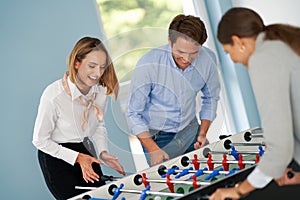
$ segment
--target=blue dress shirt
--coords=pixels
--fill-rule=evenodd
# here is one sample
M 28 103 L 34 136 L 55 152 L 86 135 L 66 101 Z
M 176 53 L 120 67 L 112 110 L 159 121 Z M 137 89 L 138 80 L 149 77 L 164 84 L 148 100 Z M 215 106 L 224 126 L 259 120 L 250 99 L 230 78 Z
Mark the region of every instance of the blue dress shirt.
M 205 119 L 213 121 L 216 116 L 217 103 L 219 99 L 220 86 L 215 54 L 209 49 L 202 46 L 198 55 L 185 70 L 178 68 L 173 58 L 170 45 L 165 45 L 151 50 L 144 55 L 138 62 L 132 76 L 130 92 L 126 110 L 126 114 L 129 130 L 133 135 L 137 135 L 150 129 L 158 130 L 175 133 L 185 128 L 196 116 L 196 96 L 201 90 L 202 94 L 201 99 L 202 99 L 201 110 L 199 114 L 200 120 Z

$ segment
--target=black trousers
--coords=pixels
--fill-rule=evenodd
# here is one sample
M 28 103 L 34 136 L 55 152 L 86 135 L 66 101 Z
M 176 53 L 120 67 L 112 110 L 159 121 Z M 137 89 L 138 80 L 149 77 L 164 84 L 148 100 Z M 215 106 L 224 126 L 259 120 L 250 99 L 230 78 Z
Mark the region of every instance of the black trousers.
M 82 172 L 79 164 L 77 163 L 73 166 L 66 162 L 60 159 L 51 156 L 39 150 L 38 151 L 38 158 L 41 169 L 46 183 L 48 188 L 52 194 L 55 198 L 60 200 L 67 199 L 80 194 L 88 190 L 81 190 L 75 189 L 75 185 L 76 186 L 99 187 L 105 184 L 105 182 L 100 180 L 93 183 L 86 183 L 83 178 Z M 85 147 L 84 147 L 83 143 L 65 143 L 61 145 L 67 148 L 86 154 L 91 155 Z M 103 174 L 100 165 L 96 163 L 93 163 L 92 167 L 97 174 L 98 174 L 100 178 Z

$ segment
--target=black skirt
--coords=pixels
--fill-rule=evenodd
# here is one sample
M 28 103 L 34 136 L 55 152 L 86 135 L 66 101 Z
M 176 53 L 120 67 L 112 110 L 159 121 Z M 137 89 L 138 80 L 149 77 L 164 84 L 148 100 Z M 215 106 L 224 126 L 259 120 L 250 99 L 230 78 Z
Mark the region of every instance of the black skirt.
M 95 187 L 99 187 L 105 184 L 105 182 L 100 180 L 93 183 L 86 183 L 83 177 L 81 169 L 79 163 L 75 163 L 74 166 L 62 160 L 49 155 L 39 150 L 38 151 L 38 158 L 41 169 L 46 183 L 48 188 L 53 195 L 57 199 L 67 199 L 80 194 L 88 190 L 81 190 L 75 189 L 75 186 Z M 63 143 L 61 145 L 72 150 L 92 156 L 90 152 L 84 147 L 83 143 Z M 100 178 L 103 174 L 100 165 L 96 163 L 92 164 L 93 169 L 99 176 Z

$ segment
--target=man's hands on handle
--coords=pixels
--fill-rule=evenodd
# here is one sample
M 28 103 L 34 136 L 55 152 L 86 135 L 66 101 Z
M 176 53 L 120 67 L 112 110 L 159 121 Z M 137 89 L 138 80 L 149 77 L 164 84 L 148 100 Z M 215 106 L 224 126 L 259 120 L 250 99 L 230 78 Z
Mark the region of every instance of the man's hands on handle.
M 99 164 L 103 164 L 101 161 L 91 156 L 81 153 L 79 153 L 76 160 L 80 165 L 82 171 L 83 177 L 83 178 L 87 183 L 90 182 L 94 183 L 94 181 L 99 181 L 99 177 L 100 178 L 98 174 L 94 172 L 93 168 L 92 167 L 92 163 L 94 163 L 94 162 Z
M 208 141 L 206 136 L 209 128 L 211 124 L 211 121 L 209 120 L 201 120 L 201 124 L 200 129 L 197 140 L 194 145 L 194 148 L 197 149 L 198 149 L 205 146 L 205 145 L 209 144 L 209 141 Z
M 150 165 L 152 166 L 161 163 L 166 160 L 169 160 L 169 156 L 166 152 L 159 148 L 159 147 L 156 143 L 151 137 L 150 133 L 148 132 L 143 132 L 137 135 L 137 136 L 141 143 L 147 150 L 150 154 Z M 198 149 L 208 144 L 209 144 L 209 142 L 206 137 L 207 132 L 211 124 L 211 120 L 207 120 L 203 119 L 205 120 L 201 120 L 201 125 L 197 140 L 193 148 Z
M 194 143 L 194 148 L 197 149 L 198 149 L 208 144 L 209 144 L 209 142 L 206 137 L 207 136 L 201 135 L 199 135 L 195 144 Z
M 151 166 L 161 163 L 166 160 L 169 160 L 169 156 L 166 152 L 161 149 L 158 150 L 150 152 L 151 160 L 150 158 L 151 162 Z
M 150 165 L 152 166 L 161 163 L 166 160 L 169 160 L 169 155 L 159 147 L 151 137 L 152 136 L 148 133 L 150 132 L 143 132 L 138 135 L 137 136 L 141 143 L 147 150 L 150 154 Z

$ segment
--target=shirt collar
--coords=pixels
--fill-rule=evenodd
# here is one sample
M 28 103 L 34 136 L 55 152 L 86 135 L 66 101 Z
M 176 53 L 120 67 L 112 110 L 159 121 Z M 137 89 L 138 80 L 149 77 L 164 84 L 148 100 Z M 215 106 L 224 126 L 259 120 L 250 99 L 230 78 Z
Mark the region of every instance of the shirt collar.
M 82 96 L 82 95 L 88 97 L 89 97 L 94 93 L 99 93 L 99 89 L 97 85 L 92 86 L 90 90 L 87 95 L 83 95 L 80 91 L 74 83 L 70 81 L 69 75 L 67 79 L 71 94 L 72 100 L 73 101 L 79 97 Z
M 256 40 L 256 44 L 255 44 L 257 49 L 258 47 L 259 49 L 260 45 L 261 47 L 264 41 L 265 36 L 265 32 L 262 32 L 257 36 Z

